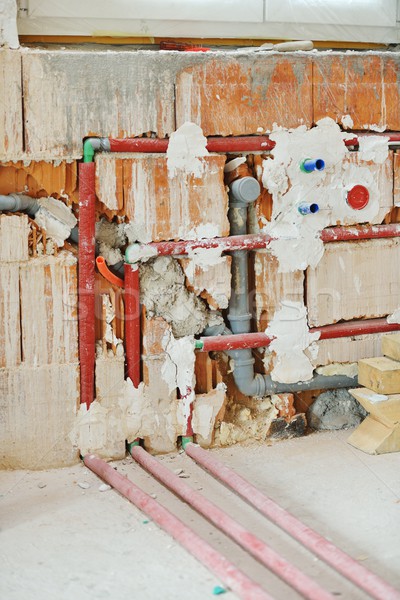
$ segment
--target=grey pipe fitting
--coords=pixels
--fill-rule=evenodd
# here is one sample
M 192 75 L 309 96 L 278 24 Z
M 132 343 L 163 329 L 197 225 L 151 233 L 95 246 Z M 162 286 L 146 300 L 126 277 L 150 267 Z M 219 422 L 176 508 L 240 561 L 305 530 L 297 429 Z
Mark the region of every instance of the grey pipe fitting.
M 25 212 L 32 216 L 34 216 L 40 207 L 39 203 L 36 199 L 24 194 L 13 193 L 8 195 L 0 195 L 0 211 L 21 212 Z
M 261 189 L 258 181 L 252 177 L 248 176 L 235 180 L 230 186 L 230 190 L 233 197 L 240 202 L 247 204 L 253 202 L 257 199 L 260 194 Z

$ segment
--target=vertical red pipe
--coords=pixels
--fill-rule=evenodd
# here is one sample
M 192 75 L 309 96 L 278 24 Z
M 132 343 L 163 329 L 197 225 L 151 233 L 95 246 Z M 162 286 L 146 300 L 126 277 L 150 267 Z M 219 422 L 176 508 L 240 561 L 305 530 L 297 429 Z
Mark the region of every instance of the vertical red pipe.
M 79 236 L 78 259 L 78 296 L 79 340 L 80 382 L 80 401 L 89 408 L 94 398 L 95 341 L 95 162 L 88 162 L 79 164 Z
M 135 388 L 139 387 L 140 379 L 141 351 L 140 328 L 140 301 L 139 270 L 138 265 L 133 265 L 125 264 L 124 268 L 125 278 L 125 344 L 127 367 L 127 375 L 131 380 Z

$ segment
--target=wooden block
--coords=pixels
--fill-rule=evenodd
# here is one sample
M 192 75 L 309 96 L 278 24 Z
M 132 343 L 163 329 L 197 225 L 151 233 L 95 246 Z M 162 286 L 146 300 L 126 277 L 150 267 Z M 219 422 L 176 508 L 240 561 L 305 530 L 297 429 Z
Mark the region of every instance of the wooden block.
M 397 56 L 382 53 L 369 55 L 354 52 L 350 54 L 336 53 L 317 57 L 314 61 L 313 86 L 314 122 L 324 117 L 328 116 L 339 122 L 343 116 L 349 114 L 353 121 L 353 130 L 370 129 L 372 125 L 396 131 L 400 129 L 400 96 L 398 86 L 398 81 L 400 61 Z
M 387 335 L 382 336 L 382 352 L 385 356 L 400 362 L 400 332 L 395 334 Z
M 0 438 L 0 464 L 1 468 L 24 469 L 41 469 L 62 467 L 80 462 L 78 448 L 73 446 L 69 436 L 74 426 L 79 398 L 79 364 L 57 365 L 34 367 L 24 365 L 9 369 L 0 369 L 0 420 L 2 424 L 2 434 Z
M 19 287 L 19 265 L 15 263 L 7 264 L 0 263 L 0 367 L 11 367 L 19 365 L 21 361 L 20 318 Z
M 0 262 L 7 263 L 21 261 L 27 261 L 29 258 L 28 240 L 30 231 L 29 221 L 27 215 L 12 215 L 0 214 Z
M 66 252 L 62 252 L 57 257 L 53 256 L 44 257 L 32 260 L 22 265 L 20 269 L 21 309 L 22 353 L 24 363 L 34 366 L 73 363 L 78 360 L 77 284 L 77 278 L 76 259 Z
M 203 176 L 198 178 L 193 176 L 180 174 L 170 178 L 168 173 L 166 156 L 154 154 L 137 154 L 131 159 L 124 160 L 124 194 L 126 215 L 137 231 L 137 239 L 144 242 L 174 239 L 195 239 L 200 235 L 204 237 L 217 237 L 229 235 L 229 223 L 227 217 L 228 199 L 224 183 L 223 169 L 226 156 L 212 155 L 204 157 L 205 167 Z
M 358 362 L 360 359 L 378 356 L 382 353 L 381 346 L 382 334 L 375 334 L 373 335 L 366 335 L 348 338 L 342 338 L 321 340 L 316 342 L 318 349 L 318 353 L 316 359 L 312 361 L 314 366 L 318 367 L 328 365 L 332 363 L 351 363 Z
M 400 292 L 400 272 L 397 266 L 400 260 L 400 238 L 380 239 L 356 242 L 337 242 L 326 244 L 324 254 L 316 269 L 308 268 L 307 273 L 306 301 L 308 310 L 309 323 L 310 327 L 334 323 L 340 320 L 381 317 L 393 313 L 398 307 Z
M 0 160 L 9 160 L 15 158 L 19 158 L 23 151 L 23 131 L 22 108 L 21 71 L 21 53 L 16 50 L 10 50 L 1 48 L 0 51 Z
M 304 274 L 301 270 L 293 273 L 278 273 L 279 264 L 277 258 L 268 252 L 259 251 L 254 253 L 255 291 L 255 306 L 256 310 L 257 326 L 259 330 L 265 330 L 276 311 L 280 309 L 280 301 L 290 301 L 303 302 L 304 294 Z
M 82 139 L 88 135 L 127 138 L 153 131 L 160 139 L 175 130 L 174 107 L 174 76 L 177 60 L 169 53 L 161 58 L 159 53 L 138 52 L 80 51 L 47 50 L 34 51 L 28 49 L 23 55 L 24 109 L 27 153 L 37 158 L 82 157 Z M 71 92 L 60 94 L 60 88 Z M 77 78 L 78 73 L 85 75 Z
M 228 308 L 229 300 L 231 293 L 231 256 L 223 256 L 220 263 L 203 266 L 197 263 L 192 259 L 183 258 L 179 261 L 187 278 L 186 284 L 189 290 L 205 299 L 213 309 L 224 309 Z
M 367 453 L 374 454 L 379 454 L 398 451 L 400 450 L 400 394 L 386 396 L 381 394 L 375 393 L 369 389 L 361 388 L 357 388 L 349 391 L 369 413 L 367 417 L 351 435 L 348 440 L 350 444 Z
M 78 202 L 77 181 L 77 162 L 57 161 L 53 162 L 37 161 L 31 161 L 28 165 L 22 161 L 5 163 L 0 170 L 0 193 L 5 195 L 11 193 L 26 193 L 33 197 L 39 197 L 50 196 L 65 199 L 67 195 L 67 203 Z
M 363 359 L 358 362 L 358 380 L 360 384 L 378 393 L 385 394 L 400 394 L 400 362 L 391 359 L 386 357 L 376 357 L 378 358 Z
M 312 66 L 310 58 L 305 56 L 296 56 L 292 54 L 290 58 L 276 55 L 213 58 L 194 65 L 182 70 L 176 78 L 176 113 L 177 127 L 188 121 L 194 122 L 202 127 L 205 135 L 237 135 L 254 134 L 259 132 L 259 128 L 272 129 L 274 123 L 286 127 L 296 127 L 302 124 L 312 126 Z

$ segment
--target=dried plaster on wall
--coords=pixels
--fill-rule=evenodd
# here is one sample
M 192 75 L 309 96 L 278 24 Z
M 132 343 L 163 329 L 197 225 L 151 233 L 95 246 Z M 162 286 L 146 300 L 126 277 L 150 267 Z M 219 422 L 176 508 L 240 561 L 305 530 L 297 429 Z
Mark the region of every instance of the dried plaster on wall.
M 72 229 L 77 225 L 77 220 L 72 212 L 71 208 L 68 207 L 61 201 L 51 197 L 36 199 L 40 207 L 35 216 L 35 222 L 42 228 L 46 230 L 46 235 L 54 241 L 58 247 L 62 247 L 65 241 L 70 235 Z
M 183 174 L 192 174 L 197 177 L 201 177 L 205 169 L 205 162 L 200 158 L 209 154 L 206 148 L 207 141 L 200 126 L 190 122 L 186 122 L 172 133 L 169 142 L 167 152 L 167 162 L 169 177 L 172 178 Z
M 263 164 L 263 185 L 273 196 L 273 210 L 271 222 L 267 222 L 262 230 L 277 239 L 270 243 L 271 252 L 279 259 L 279 272 L 289 272 L 316 266 L 323 255 L 324 247 L 320 237 L 321 230 L 330 225 L 370 222 L 376 217 L 379 211 L 379 190 L 368 166 L 358 165 L 344 161 L 349 151 L 344 143 L 345 139 L 354 138 L 352 134 L 343 133 L 335 122 L 328 117 L 318 121 L 317 126 L 309 130 L 304 126 L 292 130 L 278 129 L 269 136 L 277 144 L 271 152 L 272 158 L 266 159 Z M 382 163 L 388 155 L 388 138 L 375 136 L 369 141 L 362 141 L 361 159 Z M 353 210 L 346 202 L 347 192 L 358 183 L 369 189 L 370 201 L 363 210 Z M 306 158 L 322 158 L 325 162 L 325 170 L 305 173 L 300 169 L 300 165 Z M 314 214 L 303 215 L 299 213 L 298 206 L 302 203 L 316 203 L 320 210 Z
M 276 312 L 265 333 L 276 338 L 271 343 L 269 347 L 270 352 L 274 352 L 276 356 L 271 376 L 273 380 L 283 383 L 294 383 L 311 379 L 313 375 L 313 366 L 310 359 L 305 353 L 307 349 L 312 355 L 316 347 L 311 345 L 319 339 L 319 333 L 310 334 L 307 319 L 307 308 L 299 302 L 285 301 L 281 303 L 281 308 Z
M 171 257 L 165 256 L 150 260 L 140 267 L 141 295 L 141 303 L 145 305 L 148 316 L 161 316 L 171 325 L 173 335 L 177 338 L 201 333 L 208 323 L 209 317 L 206 304 L 193 293 L 188 291 L 185 285 L 185 276 L 178 262 Z

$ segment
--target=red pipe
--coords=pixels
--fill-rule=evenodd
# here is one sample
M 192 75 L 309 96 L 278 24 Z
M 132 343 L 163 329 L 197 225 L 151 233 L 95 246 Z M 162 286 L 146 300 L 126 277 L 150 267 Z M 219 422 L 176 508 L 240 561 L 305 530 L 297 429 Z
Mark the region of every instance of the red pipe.
M 210 152 L 233 153 L 237 152 L 266 151 L 272 150 L 275 146 L 275 142 L 270 139 L 269 136 L 256 136 L 208 137 L 206 149 Z M 128 138 L 124 139 L 114 138 L 109 138 L 110 148 L 110 152 L 133 152 L 156 153 L 166 153 L 169 142 L 169 138 Z M 352 139 L 343 141 L 346 146 L 353 146 L 358 145 L 358 138 L 370 135 L 365 133 L 355 135 Z M 389 138 L 389 142 L 400 142 L 400 133 L 374 134 L 371 135 L 381 135 Z
M 392 332 L 400 330 L 400 324 L 396 323 L 388 323 L 384 317 L 379 319 L 374 319 L 344 322 L 310 329 L 310 333 L 320 333 L 319 340 L 358 336 L 363 335 Z M 264 333 L 259 332 L 257 333 L 252 333 L 225 335 L 202 337 L 196 341 L 196 349 L 202 352 L 219 351 L 227 351 L 237 349 L 268 347 L 274 338 Z
M 400 593 L 389 584 L 360 564 L 325 538 L 307 526 L 271 499 L 234 471 L 213 458 L 210 453 L 191 442 L 185 445 L 185 450 L 188 455 L 229 488 L 233 490 L 248 503 L 253 506 L 274 523 L 345 577 L 377 600 L 400 600 Z
M 84 459 L 85 465 L 151 518 L 156 523 L 177 541 L 190 553 L 219 578 L 223 583 L 244 600 L 275 600 L 270 595 L 248 577 L 180 520 L 124 476 L 119 473 L 109 464 L 93 455 L 87 455 Z
M 210 249 L 219 248 L 222 252 L 240 250 L 253 250 L 266 248 L 274 238 L 264 234 L 249 234 L 235 236 L 197 240 L 183 241 L 172 241 L 152 242 L 148 244 L 140 244 L 140 247 L 144 249 L 151 248 L 156 251 L 157 255 L 185 255 L 196 249 Z M 335 227 L 322 230 L 320 237 L 324 243 L 339 241 L 354 241 L 368 239 L 374 239 L 394 237 L 400 237 L 400 224 L 394 223 L 395 224 L 352 227 Z
M 79 168 L 79 238 L 78 261 L 78 295 L 79 341 L 80 383 L 80 401 L 89 408 L 94 398 L 95 343 L 95 163 L 80 163 Z
M 138 388 L 141 379 L 140 374 L 141 359 L 140 320 L 140 301 L 139 278 L 139 269 L 137 265 L 132 265 L 124 264 L 125 282 L 125 344 L 127 367 L 127 375 L 131 380 L 135 388 Z
M 374 239 L 394 237 L 400 237 L 400 223 L 392 223 L 394 224 L 378 225 L 365 225 L 358 227 L 335 227 L 322 230 L 321 234 L 321 238 L 324 243 L 339 241 L 354 241 L 368 239 Z
M 254 535 L 248 531 L 205 497 L 194 490 L 168 469 L 139 446 L 133 446 L 130 451 L 133 458 L 144 468 L 214 525 L 257 559 L 269 569 L 301 594 L 304 598 L 316 600 L 332 600 L 333 596 L 325 590 Z

